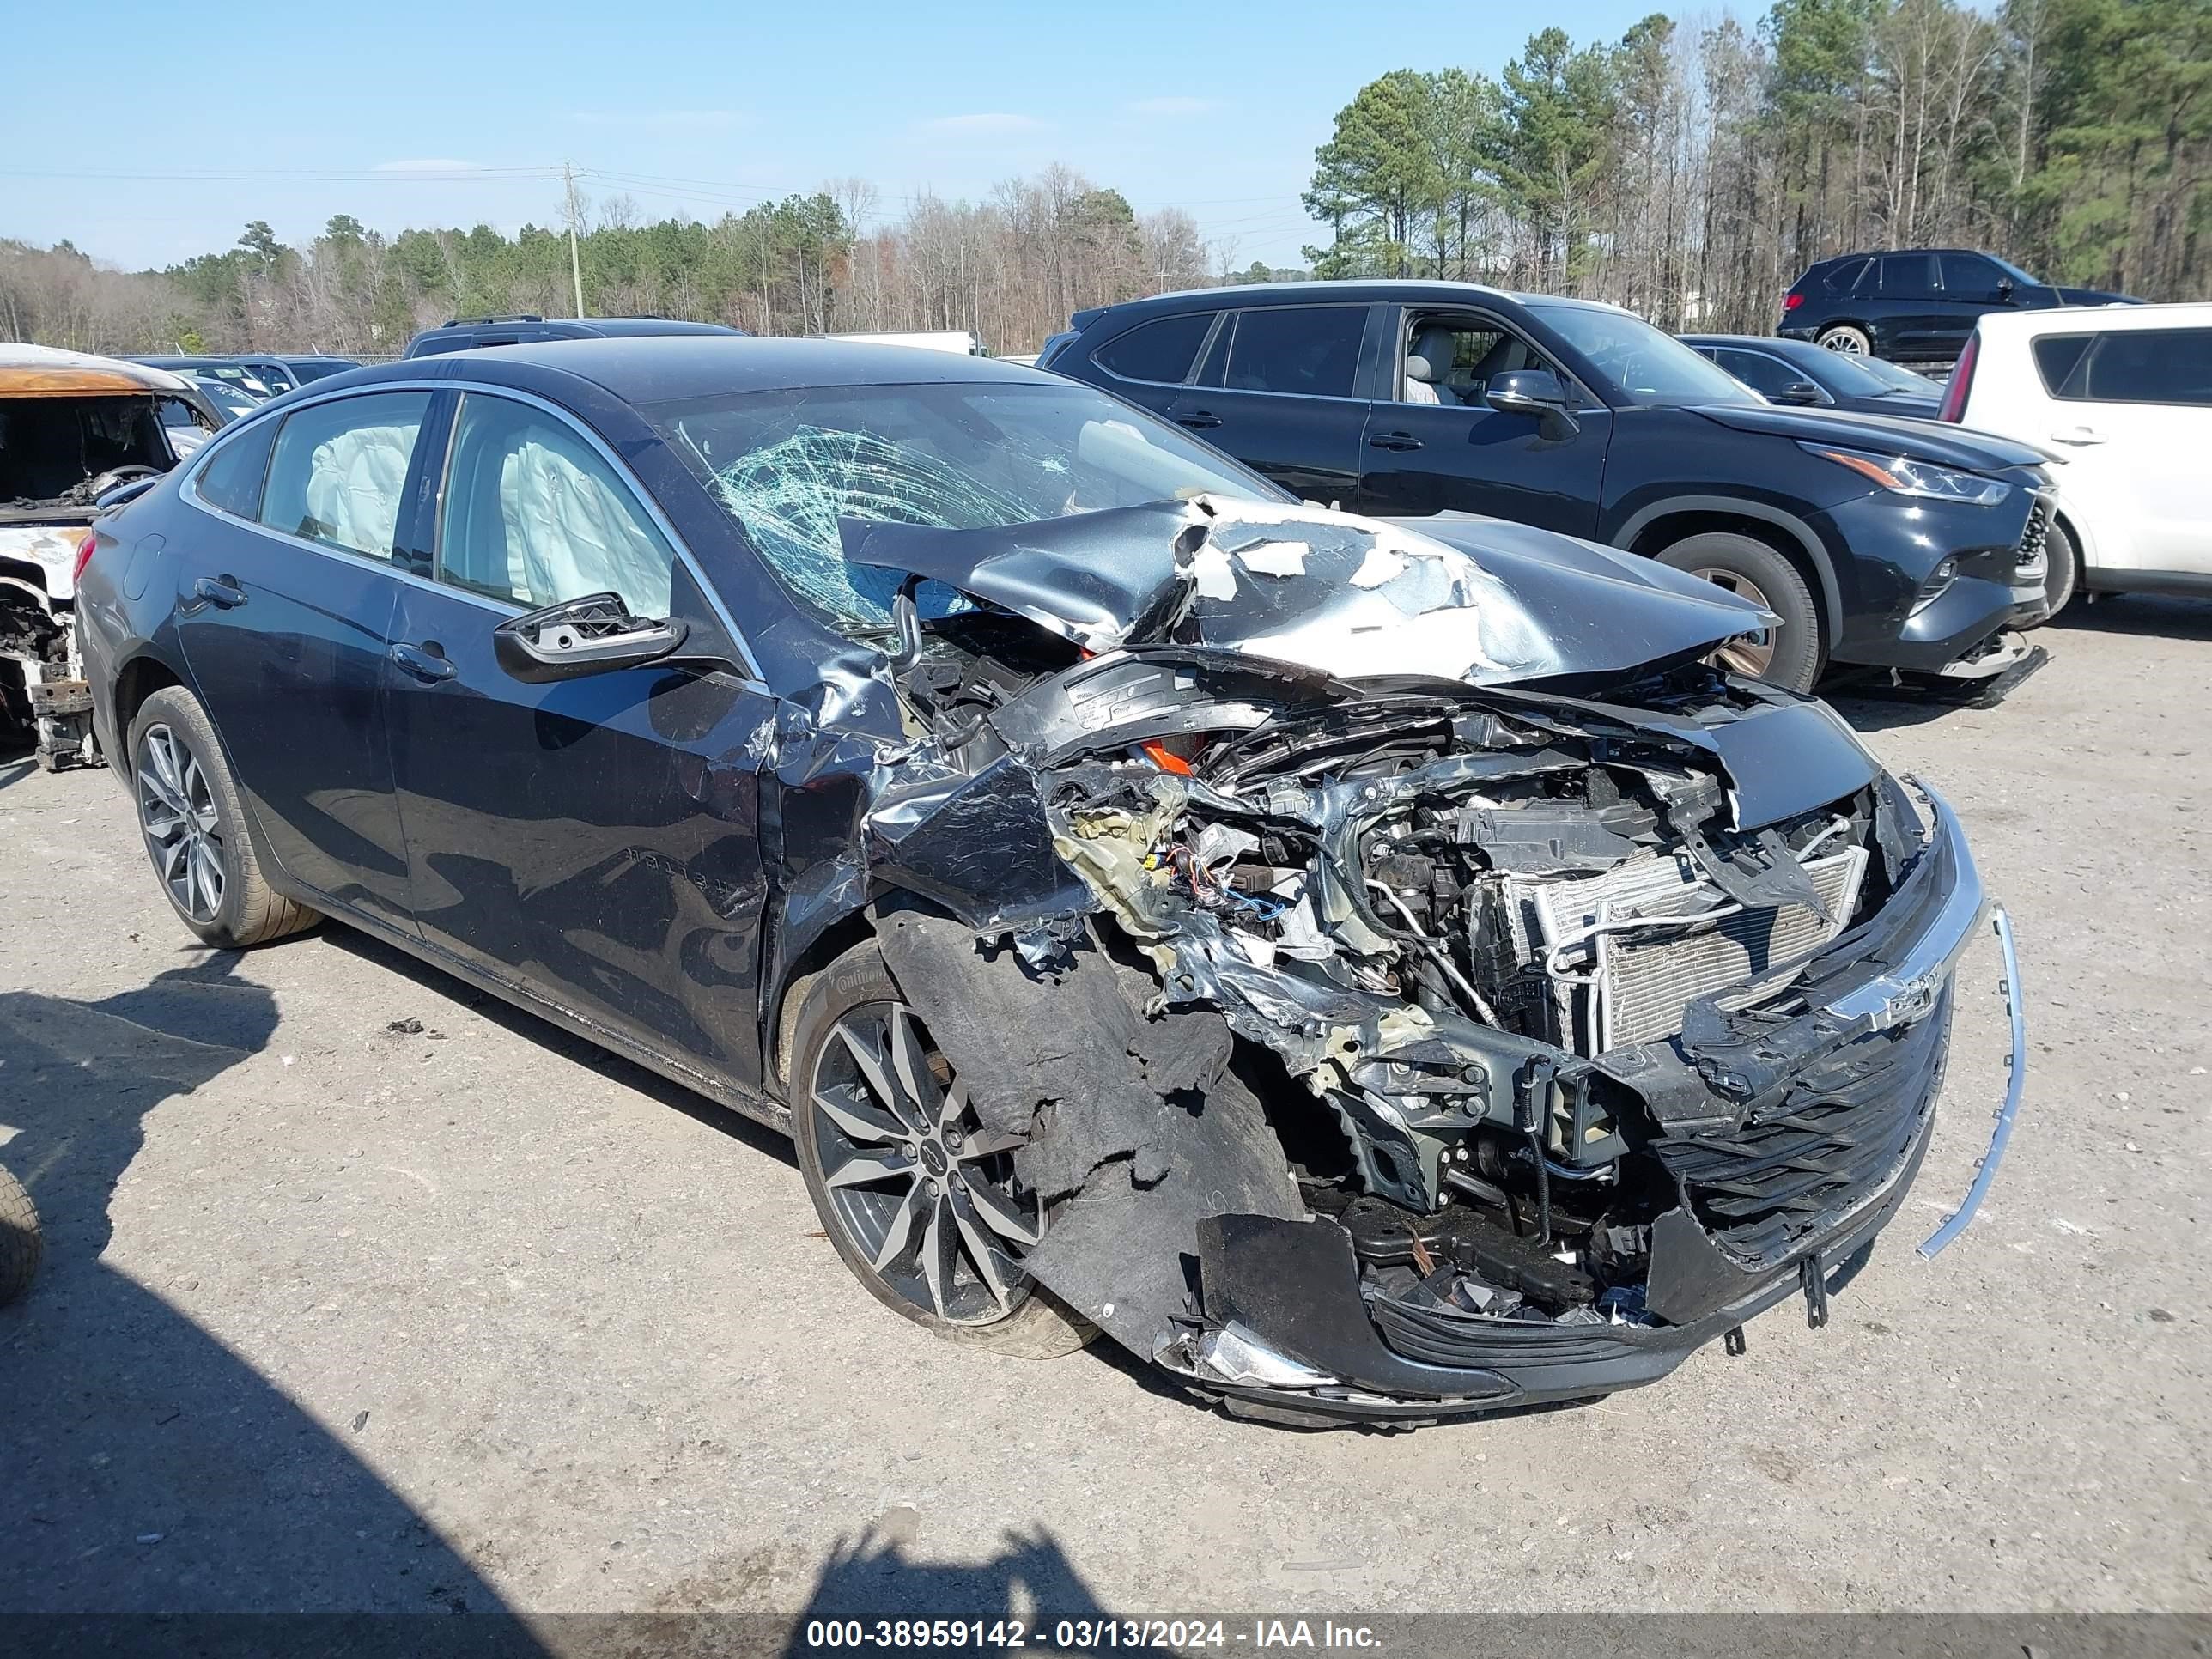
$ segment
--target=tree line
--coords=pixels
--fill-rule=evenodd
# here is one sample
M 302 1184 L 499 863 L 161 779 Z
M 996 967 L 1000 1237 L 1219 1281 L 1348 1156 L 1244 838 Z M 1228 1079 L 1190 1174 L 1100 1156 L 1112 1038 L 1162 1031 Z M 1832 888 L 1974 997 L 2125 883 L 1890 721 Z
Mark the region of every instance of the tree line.
M 1768 330 L 1784 289 L 1810 263 L 1835 253 L 1887 246 L 1961 246 L 2000 253 L 2047 281 L 2124 291 L 2151 300 L 2201 298 L 2212 289 L 2212 0 L 2009 0 L 1992 13 L 1946 0 L 1779 0 L 1753 28 L 1730 17 L 1692 31 L 1655 13 L 1614 43 L 1576 44 L 1558 27 L 1538 32 L 1496 79 L 1456 69 L 1396 70 L 1359 89 L 1320 149 L 1305 204 L 1330 235 L 1306 252 L 1317 276 L 1389 275 L 1474 279 L 1622 302 L 1665 326 Z
M 1993 12 L 1946 0 L 1778 0 L 1753 27 L 1731 17 L 1692 28 L 1654 13 L 1615 42 L 1577 43 L 1559 27 L 1540 31 L 1497 77 L 1451 67 L 1395 70 L 1358 90 L 1318 151 L 1304 203 L 1327 240 L 1304 251 L 1315 276 L 1413 276 L 1468 279 L 1615 301 L 1668 325 L 1765 330 L 1796 273 L 1827 254 L 1886 246 L 1971 246 L 2002 254 L 2046 279 L 2174 300 L 2212 293 L 2212 0 L 2007 0 Z M 997 351 L 1031 351 L 1079 308 L 1213 281 L 1282 280 L 1310 274 L 1254 264 L 1239 272 L 1185 211 L 1136 212 L 1121 193 L 1055 166 L 970 202 L 923 194 L 888 214 L 872 185 L 851 179 L 718 218 L 645 220 L 628 196 L 574 201 L 549 226 L 410 228 L 387 237 L 340 212 L 312 242 L 289 246 L 256 220 L 233 246 L 158 272 L 113 270 L 66 242 L 45 250 L 0 239 L 0 336 L 87 349 L 398 351 L 415 330 L 459 315 L 573 311 L 569 231 L 575 229 L 587 311 L 720 321 L 763 333 L 967 328 Z

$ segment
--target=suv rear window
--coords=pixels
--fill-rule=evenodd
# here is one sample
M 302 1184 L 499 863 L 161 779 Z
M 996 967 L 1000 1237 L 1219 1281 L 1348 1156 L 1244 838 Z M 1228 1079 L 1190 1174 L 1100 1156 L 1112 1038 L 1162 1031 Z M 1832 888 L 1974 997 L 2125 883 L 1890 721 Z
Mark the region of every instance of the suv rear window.
M 2046 337 L 2032 343 L 2037 368 L 2051 397 L 2067 401 L 2118 402 L 2212 407 L 2212 328 L 2115 331 L 2099 334 Z
M 1366 317 L 1366 307 L 1359 306 L 1285 306 L 1243 311 L 1237 315 L 1225 374 L 1225 388 L 1300 395 L 1350 397 Z
M 1130 380 L 1165 384 L 1180 384 L 1186 379 L 1216 313 L 1203 311 L 1159 319 L 1144 323 L 1101 346 L 1093 355 L 1093 360 L 1115 375 Z
M 1825 274 L 1822 282 L 1826 289 L 1836 294 L 1846 294 L 1853 290 L 1873 263 L 1869 257 L 1840 259 Z

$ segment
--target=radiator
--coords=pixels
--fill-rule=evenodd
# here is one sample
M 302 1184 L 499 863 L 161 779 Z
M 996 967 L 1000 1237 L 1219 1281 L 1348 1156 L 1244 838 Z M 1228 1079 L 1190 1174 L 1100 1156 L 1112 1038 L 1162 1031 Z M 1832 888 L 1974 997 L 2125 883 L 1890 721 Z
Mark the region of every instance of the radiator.
M 1802 904 L 1736 911 L 1709 920 L 1668 921 L 1720 909 L 1729 902 L 1684 852 L 1636 859 L 1601 876 L 1565 881 L 1508 883 L 1530 956 L 1555 959 L 1549 969 L 1561 1030 L 1583 1054 L 1675 1035 L 1689 1002 L 1735 985 L 1816 947 L 1840 932 L 1855 908 L 1867 861 L 1865 849 L 1855 847 L 1805 860 L 1802 867 L 1830 911 L 1826 920 Z

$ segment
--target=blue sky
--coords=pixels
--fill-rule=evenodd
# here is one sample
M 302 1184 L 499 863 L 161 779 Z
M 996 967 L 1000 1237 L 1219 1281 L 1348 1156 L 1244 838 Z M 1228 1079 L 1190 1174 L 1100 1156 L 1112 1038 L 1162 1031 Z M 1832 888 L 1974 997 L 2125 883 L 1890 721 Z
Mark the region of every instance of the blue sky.
M 548 0 L 521 5 L 235 3 L 193 7 L 124 0 L 100 9 L 95 67 L 76 86 L 61 71 L 40 97 L 0 105 L 0 234 L 44 244 L 65 237 L 99 258 L 128 266 L 160 265 L 231 243 L 247 218 L 266 218 L 284 240 L 306 239 L 341 210 L 387 232 L 410 224 L 556 222 L 562 161 L 590 171 L 588 194 L 629 194 L 646 219 L 685 211 L 702 218 L 849 175 L 872 181 L 888 217 L 913 191 L 981 198 L 1000 179 L 1060 161 L 1123 192 L 1140 210 L 1182 205 L 1237 262 L 1291 263 L 1316 231 L 1297 203 L 1335 112 L 1364 82 L 1395 67 L 1499 69 L 1532 32 L 1556 21 L 1577 40 L 1618 38 L 1652 0 L 1585 0 L 1522 8 L 1405 0 L 1387 8 L 1296 0 L 1260 5 L 1139 0 L 1085 7 L 967 3 L 942 8 L 853 0 L 813 5 Z M 26 0 L 9 20 L 10 59 L 19 65 L 85 64 L 85 14 Z

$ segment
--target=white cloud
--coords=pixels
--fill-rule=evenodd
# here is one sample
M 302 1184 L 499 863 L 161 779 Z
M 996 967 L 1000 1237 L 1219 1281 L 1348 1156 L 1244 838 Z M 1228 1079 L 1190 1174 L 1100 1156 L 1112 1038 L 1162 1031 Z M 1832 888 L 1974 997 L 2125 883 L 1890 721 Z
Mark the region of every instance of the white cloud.
M 1188 95 L 1164 95 L 1137 100 L 1127 106 L 1127 112 L 1135 116 L 1151 118 L 1187 118 L 1208 113 L 1220 107 L 1218 100 Z
M 747 123 L 750 118 L 745 112 L 732 109 L 673 109 L 641 108 L 634 110 L 572 112 L 567 118 L 574 124 L 593 127 L 647 130 L 714 130 L 732 128 Z
M 432 173 L 478 171 L 481 164 L 467 161 L 450 158 L 412 158 L 388 161 L 376 164 L 373 170 L 376 173 L 395 174 Z
M 941 133 L 968 136 L 997 136 L 1048 131 L 1048 124 L 1029 115 L 1009 112 L 977 112 L 937 118 L 920 124 L 924 130 Z

